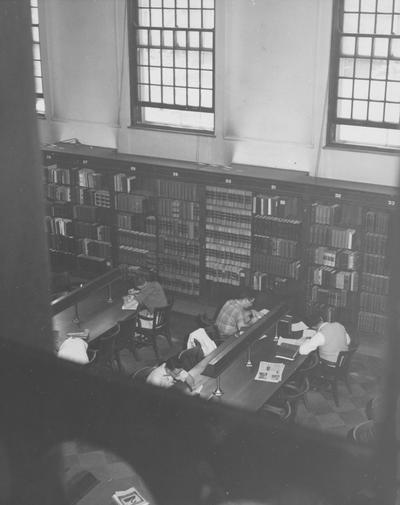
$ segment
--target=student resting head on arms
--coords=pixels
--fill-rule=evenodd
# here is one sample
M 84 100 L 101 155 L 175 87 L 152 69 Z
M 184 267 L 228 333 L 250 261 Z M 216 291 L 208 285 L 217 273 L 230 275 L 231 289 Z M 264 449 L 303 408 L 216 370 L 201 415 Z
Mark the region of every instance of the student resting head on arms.
M 180 355 L 180 354 L 171 357 L 152 371 L 147 378 L 145 382 L 158 386 L 168 388 L 173 386 L 177 381 L 185 382 L 192 390 L 194 383 L 193 379 L 184 368 Z
M 221 309 L 215 322 L 222 340 L 236 334 L 242 329 L 252 324 L 261 317 L 260 313 L 252 309 L 255 298 L 253 291 L 249 288 L 244 288 L 239 294 L 237 298 L 228 300 Z

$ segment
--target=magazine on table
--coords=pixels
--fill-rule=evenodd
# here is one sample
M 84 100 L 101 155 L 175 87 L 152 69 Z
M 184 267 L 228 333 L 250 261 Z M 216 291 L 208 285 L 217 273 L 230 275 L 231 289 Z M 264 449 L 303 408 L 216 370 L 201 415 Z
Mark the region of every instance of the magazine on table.
M 273 363 L 269 362 L 261 361 L 259 367 L 255 380 L 263 381 L 268 382 L 272 382 L 276 383 L 282 381 L 282 375 L 285 365 L 281 363 Z
M 143 498 L 143 496 L 133 487 L 132 487 L 124 491 L 116 491 L 112 496 L 112 498 L 116 504 L 121 505 L 149 505 L 149 502 Z

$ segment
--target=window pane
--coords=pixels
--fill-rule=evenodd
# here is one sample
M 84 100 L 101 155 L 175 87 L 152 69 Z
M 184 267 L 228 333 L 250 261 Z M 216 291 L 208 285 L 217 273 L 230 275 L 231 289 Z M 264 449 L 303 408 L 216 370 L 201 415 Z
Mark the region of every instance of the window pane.
M 212 49 L 213 47 L 213 34 L 210 32 L 203 32 L 202 35 L 202 48 L 209 49 L 207 48 Z
M 39 31 L 38 27 L 32 27 L 32 34 L 33 42 L 39 42 Z
M 177 26 L 180 27 L 188 27 L 188 11 L 185 9 L 177 9 Z
M 400 35 L 400 17 L 399 15 L 395 15 L 394 17 L 392 33 L 396 35 Z
M 213 60 L 212 53 L 202 51 L 201 54 L 201 68 L 204 69 L 212 69 L 213 67 Z
M 137 30 L 137 40 L 139 45 L 147 45 L 148 43 L 148 30 Z
M 371 81 L 370 88 L 370 98 L 373 100 L 382 100 L 383 102 L 385 95 L 386 83 L 383 81 Z
M 171 9 L 164 9 L 164 27 L 175 27 L 175 10 Z
M 199 81 L 200 74 L 198 70 L 189 70 L 188 73 L 188 85 L 191 87 L 199 87 L 200 79 Z
M 173 31 L 169 30 L 163 30 L 163 40 L 164 46 L 171 47 L 173 47 Z
M 349 119 L 351 116 L 351 101 L 349 100 L 343 100 L 339 99 L 337 102 L 337 117 L 345 119 Z
M 176 0 L 176 5 L 177 7 L 186 8 L 188 7 L 188 0 Z
M 41 62 L 39 61 L 34 61 L 34 76 L 37 77 L 41 77 L 42 74 L 41 69 Z
M 151 41 L 151 45 L 156 46 L 160 46 L 161 40 L 161 35 L 160 37 L 161 31 L 159 30 L 152 30 L 150 31 Z
M 42 78 L 37 77 L 33 80 L 35 80 L 35 90 L 37 94 L 43 94 L 42 79 Z
M 360 56 L 371 56 L 372 50 L 372 38 L 370 37 L 359 37 L 358 42 L 358 49 L 357 54 Z
M 190 28 L 200 28 L 202 27 L 201 20 L 201 12 L 200 10 L 196 10 L 196 11 L 191 10 L 190 12 L 189 19 L 189 24 Z
M 375 27 L 375 15 L 371 14 L 360 14 L 360 22 L 359 33 L 374 33 Z
M 182 69 L 177 69 L 175 72 L 175 84 L 178 86 L 186 86 L 186 71 Z
M 386 80 L 386 78 L 387 64 L 385 60 L 375 59 L 373 61 L 372 59 L 371 77 L 374 79 L 381 79 Z
M 350 58 L 340 58 L 339 72 L 339 76 L 344 77 L 353 77 L 354 73 L 354 60 Z
M 33 56 L 35 60 L 40 60 L 40 48 L 39 44 L 33 44 Z
M 37 7 L 32 7 L 31 10 L 32 24 L 38 25 L 39 24 L 38 9 Z
M 355 53 L 355 43 L 356 39 L 355 37 L 351 37 L 345 36 L 346 37 L 342 37 L 341 46 L 341 51 L 343 55 L 354 55 Z
M 396 102 L 400 102 L 400 82 L 388 82 L 387 85 L 387 91 L 386 100 Z
M 400 56 L 400 39 L 393 39 L 391 43 L 391 56 L 394 57 L 399 58 Z
M 161 51 L 158 49 L 150 49 L 149 53 L 150 61 L 150 65 L 155 66 L 160 66 L 161 58 Z
M 213 82 L 212 81 L 212 72 L 210 71 L 201 71 L 201 87 L 204 88 L 210 88 L 211 90 Z
M 189 46 L 193 48 L 199 48 L 200 42 L 200 33 L 196 31 L 190 31 L 189 34 Z
M 351 98 L 353 93 L 353 80 L 351 79 L 339 79 L 338 86 L 338 96 L 344 98 Z
M 148 49 L 140 48 L 138 50 L 138 61 L 140 65 L 148 65 L 149 63 L 149 54 Z
M 162 52 L 162 56 L 163 66 L 172 67 L 173 65 L 173 52 L 172 50 L 164 49 Z
M 389 67 L 388 78 L 391 80 L 400 80 L 400 61 L 390 61 L 389 63 Z
M 189 89 L 188 92 L 188 105 L 191 106 L 198 107 L 200 104 L 200 93 L 198 89 Z
M 138 20 L 140 25 L 143 26 L 150 26 L 150 13 L 149 9 L 139 9 L 138 16 Z
M 153 84 L 161 84 L 161 72 L 160 68 L 155 68 L 151 67 L 150 70 L 150 83 Z
M 176 35 L 176 45 L 179 47 L 185 48 L 187 44 L 186 43 L 186 31 L 177 31 L 175 35 Z
M 190 8 L 195 9 L 200 9 L 201 7 L 201 0 L 190 0 Z
M 369 81 L 367 80 L 355 80 L 354 87 L 354 98 L 365 99 L 367 99 L 369 94 Z
M 377 22 L 376 33 L 379 34 L 389 34 L 391 33 L 392 21 L 392 15 L 378 14 L 377 18 Z
M 203 8 L 206 9 L 214 9 L 214 0 L 203 0 Z
M 138 82 L 141 83 L 148 83 L 149 75 L 149 71 L 148 67 L 138 66 Z
M 154 102 L 161 102 L 161 87 L 159 86 L 150 86 L 150 100 Z
M 141 85 L 137 88 L 139 88 L 139 97 L 141 101 L 149 101 L 149 87 L 146 85 Z
M 211 29 L 214 28 L 214 11 L 212 10 L 204 10 L 203 13 L 203 28 L 207 29 Z
M 355 100 L 353 102 L 353 109 L 352 118 L 356 120 L 366 120 L 367 118 L 367 102 L 363 101 Z
M 368 78 L 370 73 L 370 60 L 360 59 L 356 59 L 355 70 L 355 77 L 360 78 Z
M 383 110 L 384 108 L 383 103 L 379 102 L 370 102 L 369 107 L 368 116 L 368 120 L 378 122 L 382 122 L 383 120 Z
M 174 89 L 171 87 L 169 87 L 163 86 L 163 103 L 169 104 L 173 104 L 174 102 Z
M 211 108 L 213 104 L 212 103 L 212 92 L 208 90 L 202 90 L 201 93 L 201 105 L 202 107 Z
M 191 68 L 199 68 L 199 52 L 195 51 L 188 51 L 188 67 Z
M 187 104 L 186 95 L 186 88 L 177 88 L 179 87 L 175 88 L 175 103 L 178 105 L 185 105 Z
M 43 98 L 37 97 L 36 102 L 36 112 L 39 114 L 45 114 L 45 103 Z
M 374 41 L 374 45 L 373 52 L 374 56 L 383 57 L 387 57 L 388 53 L 389 39 L 385 38 L 376 38 Z
M 368 12 L 375 12 L 376 6 L 376 0 L 361 0 L 361 11 Z
M 168 68 L 163 68 L 162 75 L 162 81 L 164 85 L 173 85 L 173 79 L 174 73 L 172 69 Z
M 162 5 L 162 0 L 151 0 L 151 7 L 161 7 Z
M 164 0 L 164 8 L 175 8 L 175 0 Z
M 384 117 L 385 122 L 394 123 L 394 124 L 398 124 L 400 120 L 400 105 L 398 104 L 394 104 L 388 103 L 390 104 L 386 104 L 385 111 L 385 119 Z
M 177 67 L 186 68 L 186 52 L 182 50 L 176 50 L 175 52 L 174 50 L 175 58 L 175 66 Z
M 345 0 L 344 5 L 344 10 L 347 11 L 358 11 L 359 9 L 359 0 Z
M 160 9 L 154 9 L 152 8 L 150 12 L 151 18 L 151 26 L 154 27 L 161 27 L 163 26 L 162 15 L 162 10 Z
M 378 12 L 392 12 L 393 0 L 378 0 Z

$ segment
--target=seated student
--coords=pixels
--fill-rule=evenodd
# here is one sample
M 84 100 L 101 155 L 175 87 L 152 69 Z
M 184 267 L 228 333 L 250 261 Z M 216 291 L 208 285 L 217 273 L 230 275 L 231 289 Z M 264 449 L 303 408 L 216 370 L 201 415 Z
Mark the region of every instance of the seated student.
M 158 386 L 167 388 L 172 387 L 175 383 L 179 381 L 187 383 L 190 388 L 192 389 L 194 385 L 194 381 L 190 374 L 185 370 L 184 366 L 190 370 L 193 366 L 188 367 L 190 364 L 188 355 L 183 360 L 182 353 L 171 357 L 152 371 L 147 378 L 145 382 Z
M 315 350 L 318 349 L 320 361 L 332 366 L 336 363 L 338 356 L 341 351 L 347 351 L 350 343 L 350 338 L 344 326 L 337 322 L 325 322 L 320 313 L 314 313 L 309 319 L 309 326 L 317 332 L 302 344 L 300 345 L 299 352 L 301 354 L 306 355 Z
M 168 302 L 163 289 L 159 282 L 155 281 L 148 281 L 144 275 L 141 274 L 136 277 L 134 284 L 136 286 L 128 290 L 128 296 L 134 297 L 138 303 L 137 309 L 139 313 L 140 323 L 143 328 L 152 328 L 152 319 L 155 308 L 168 306 Z M 126 298 L 124 296 L 124 301 L 125 303 Z
M 226 302 L 221 309 L 218 315 L 215 323 L 219 331 L 221 339 L 223 340 L 233 335 L 238 333 L 241 329 L 251 325 L 263 315 L 258 312 L 251 309 L 255 299 L 253 292 L 250 288 L 244 288 L 236 299 L 231 299 Z
M 84 336 L 68 336 L 61 344 L 58 350 L 57 357 L 68 360 L 80 364 L 85 364 L 89 363 L 89 359 L 87 354 L 87 350 L 88 346 L 87 340 L 89 333 Z

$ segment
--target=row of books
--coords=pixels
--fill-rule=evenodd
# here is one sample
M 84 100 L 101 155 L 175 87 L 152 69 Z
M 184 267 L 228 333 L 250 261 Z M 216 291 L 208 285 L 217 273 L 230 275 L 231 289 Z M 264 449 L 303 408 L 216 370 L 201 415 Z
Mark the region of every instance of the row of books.
M 206 244 L 206 263 L 208 264 L 215 261 L 220 261 L 224 263 L 234 265 L 238 268 L 245 268 L 250 266 L 250 254 L 240 254 L 237 250 L 233 248 L 227 249 L 223 247 L 220 247 L 216 244 Z
M 296 197 L 289 197 L 261 195 L 253 196 L 253 214 L 264 216 L 270 216 L 284 218 L 290 218 L 295 219 L 299 217 L 300 213 L 300 199 Z
M 216 239 L 212 237 L 206 236 L 205 241 L 205 249 L 212 249 L 223 250 L 234 252 L 247 257 L 250 257 L 251 244 L 246 241 L 242 241 L 240 236 L 234 235 L 236 236 L 230 236 L 231 240 L 227 240 L 218 238 Z
M 286 258 L 297 259 L 299 255 L 299 245 L 297 241 L 286 239 L 281 238 L 269 237 L 257 235 L 253 235 L 253 253 L 263 253 L 269 255 L 277 256 Z
M 48 233 L 47 236 L 47 240 L 49 249 L 63 252 L 68 253 L 76 254 L 76 242 L 74 238 L 69 236 L 59 235 Z
M 199 204 L 196 202 L 187 201 L 183 200 L 176 200 L 163 198 L 159 198 L 157 202 L 158 212 L 159 215 L 169 217 L 176 219 L 189 220 L 199 220 Z
M 160 274 L 165 272 L 174 273 L 181 276 L 186 276 L 193 279 L 199 279 L 199 264 L 189 260 L 191 259 L 174 258 L 160 253 L 158 260 Z
M 227 207 L 228 208 L 237 208 L 246 209 L 250 211 L 252 210 L 252 193 L 249 191 L 241 190 L 237 189 L 225 188 L 210 186 L 206 186 L 206 198 L 207 204 Z
M 334 225 L 340 222 L 341 211 L 341 207 L 337 204 L 329 204 L 313 203 L 311 207 L 311 222 L 321 224 Z
M 329 227 L 325 225 L 315 224 L 310 226 L 310 242 L 314 244 L 323 245 L 333 247 L 349 249 L 354 249 L 356 246 L 356 230 L 349 228 L 345 229 L 337 227 Z
M 52 183 L 70 185 L 71 183 L 71 172 L 69 168 L 60 168 L 56 165 L 50 165 L 46 167 L 45 166 L 46 180 L 48 183 Z
M 82 168 L 77 171 L 78 181 L 79 186 L 95 189 L 102 189 L 105 185 L 105 176 L 102 174 L 97 172 L 92 169 L 88 168 Z
M 100 258 L 109 259 L 112 257 L 112 252 L 111 243 L 107 242 L 94 240 L 86 238 L 78 239 L 77 244 L 77 250 L 78 254 L 82 254 L 86 256 L 92 256 Z
M 368 253 L 381 255 L 385 255 L 387 250 L 387 236 L 385 235 L 374 233 L 368 232 L 365 234 L 364 251 Z
M 370 210 L 366 212 L 365 219 L 365 231 L 373 233 L 383 234 L 387 235 L 389 231 L 389 222 L 390 218 L 389 214 L 379 211 L 374 211 Z
M 338 224 L 342 226 L 358 227 L 362 225 L 363 221 L 363 207 L 346 203 L 342 203 L 340 207 L 340 220 Z
M 309 249 L 310 261 L 320 265 L 335 267 L 340 269 L 353 270 L 357 270 L 360 265 L 360 254 L 358 251 L 354 251 L 339 249 L 332 249 L 322 246 Z
M 79 204 L 86 205 L 90 205 L 100 207 L 111 208 L 111 196 L 109 190 L 103 190 L 83 188 L 74 188 L 75 196 L 76 194 L 74 201 Z
M 289 280 L 287 277 L 281 277 L 268 273 L 256 271 L 252 276 L 252 288 L 257 291 L 262 291 L 278 289 L 278 290 L 286 288 L 288 286 Z
M 294 261 L 290 259 L 273 256 L 266 256 L 262 254 L 257 254 L 257 253 L 253 255 L 253 269 L 259 271 L 274 274 L 278 276 L 282 276 L 290 278 L 297 280 L 300 278 L 301 268 L 301 264 L 300 260 Z
M 146 216 L 142 214 L 129 214 L 117 213 L 117 225 L 119 229 L 132 230 L 142 231 L 151 234 L 156 234 L 156 217 L 151 215 L 150 216 Z
M 354 292 L 358 291 L 359 283 L 359 277 L 357 271 L 346 271 L 338 270 L 332 267 L 324 266 L 314 267 L 309 269 L 309 275 L 310 281 L 314 284 L 325 287 L 347 290 Z
M 381 315 L 368 312 L 364 311 L 360 311 L 358 315 L 358 330 L 370 333 L 374 333 L 377 336 L 386 334 L 388 327 L 388 320 L 386 316 Z
M 152 269 L 156 267 L 156 260 L 155 253 L 149 250 L 120 245 L 118 248 L 118 261 L 120 264 L 131 265 L 135 265 L 139 267 L 147 268 Z
M 387 268 L 386 261 L 384 257 L 380 255 L 368 254 L 364 254 L 364 260 L 363 271 L 367 273 L 375 274 L 380 275 L 385 275 L 387 272 Z
M 319 286 L 314 285 L 311 289 L 311 302 L 326 305 L 330 305 L 334 307 L 347 307 L 351 300 L 349 295 L 349 291 L 343 290 L 336 290 L 328 288 L 324 288 Z
M 215 239 L 232 240 L 236 242 L 240 240 L 244 242 L 251 242 L 251 227 L 240 228 L 240 229 L 236 226 L 230 226 L 226 223 L 218 224 L 207 222 L 205 226 L 206 231 L 206 235 L 210 237 L 214 237 Z
M 66 201 L 60 201 L 56 202 L 47 202 L 46 207 L 46 216 L 56 217 L 71 218 L 73 217 L 72 210 L 72 206 L 70 202 Z
M 74 232 L 73 222 L 71 219 L 61 218 L 53 218 L 49 216 L 45 216 L 45 225 L 47 233 L 56 235 L 73 236 Z
M 66 202 L 70 202 L 71 200 L 71 187 L 69 186 L 62 186 L 52 183 L 51 184 L 47 184 L 46 191 L 46 195 L 48 199 L 58 201 Z
M 189 278 L 184 277 L 182 278 L 178 277 L 175 275 L 171 275 L 167 273 L 160 273 L 159 276 L 160 281 L 164 288 L 164 289 L 185 294 L 196 296 L 200 295 L 200 287 L 198 282 Z
M 155 235 L 143 232 L 130 230 L 126 230 L 118 229 L 118 235 L 117 239 L 118 241 L 118 245 L 125 246 L 130 246 L 128 247 L 143 249 L 151 251 L 155 251 L 157 246 L 156 241 Z
M 157 182 L 157 195 L 163 197 L 181 200 L 184 200 L 192 202 L 199 201 L 199 194 L 198 185 L 196 184 L 177 181 L 172 181 L 159 179 Z
M 301 239 L 302 225 L 301 221 L 294 219 L 286 219 L 269 216 L 255 216 L 253 224 L 253 233 L 259 235 L 271 236 L 290 239 L 291 240 L 299 241 Z
M 387 296 L 374 293 L 361 292 L 360 297 L 360 309 L 364 311 L 373 313 L 378 314 L 386 313 L 388 310 L 389 300 Z
M 88 238 L 100 241 L 111 242 L 111 230 L 110 226 L 96 223 L 89 223 L 81 221 L 74 221 L 74 234 L 76 238 Z
M 198 240 L 189 240 L 185 238 L 174 237 L 168 236 L 159 236 L 158 240 L 158 244 L 159 250 L 164 252 L 166 254 L 185 258 L 186 257 L 199 258 L 200 250 L 200 245 Z
M 134 191 L 136 183 L 136 176 L 132 175 L 127 175 L 123 173 L 119 173 L 114 175 L 113 179 L 114 189 L 115 192 L 131 193 Z
M 171 218 L 160 216 L 158 220 L 158 230 L 161 235 L 184 237 L 190 239 L 194 239 L 199 237 L 199 223 L 195 221 L 186 221 L 182 222 Z
M 389 276 L 385 275 L 379 275 L 375 274 L 363 273 L 361 276 L 361 290 L 366 291 L 371 293 L 375 293 L 383 295 L 389 295 Z
M 222 211 L 210 210 L 207 207 L 206 216 L 206 222 L 224 226 L 228 227 L 237 228 L 236 232 L 240 229 L 240 233 L 251 230 L 251 220 L 249 216 L 245 216 L 241 215 Z
M 73 208 L 73 218 L 82 221 L 91 222 L 95 223 L 101 221 L 98 210 L 98 208 L 88 205 L 74 205 Z
M 142 191 L 137 193 L 117 193 L 115 196 L 115 208 L 120 211 L 134 213 L 153 214 L 154 204 L 153 199 L 150 193 Z
M 222 262 L 210 261 L 206 263 L 206 272 L 205 276 L 206 280 L 212 280 L 210 281 L 236 286 L 240 286 L 246 283 L 242 280 L 246 278 L 245 269 L 242 270 L 238 269 L 236 265 L 227 264 Z

